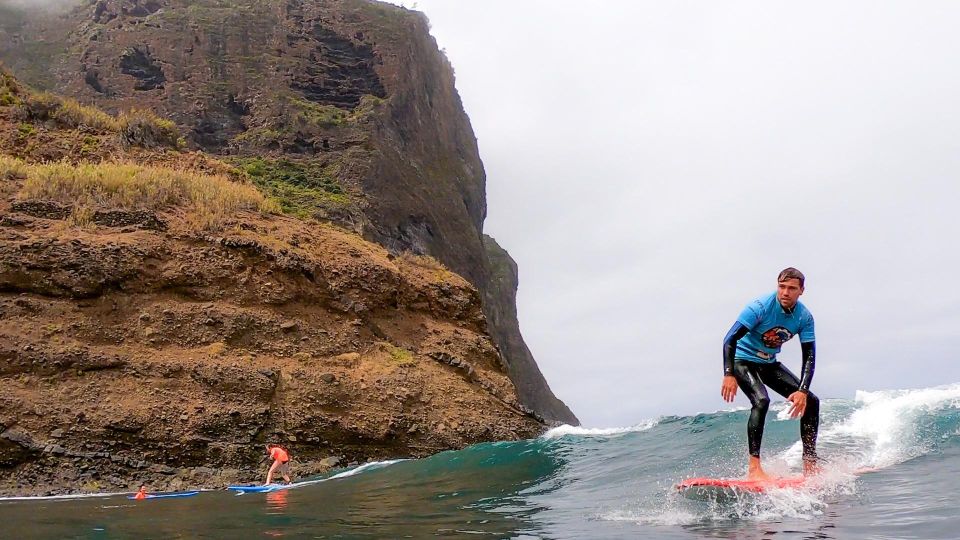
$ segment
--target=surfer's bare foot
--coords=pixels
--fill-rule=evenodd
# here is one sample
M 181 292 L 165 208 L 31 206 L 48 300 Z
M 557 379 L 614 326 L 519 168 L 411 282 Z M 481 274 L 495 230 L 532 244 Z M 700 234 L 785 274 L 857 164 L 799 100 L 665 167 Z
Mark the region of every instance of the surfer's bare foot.
M 822 469 L 818 462 L 819 461 L 816 458 L 812 459 L 803 459 L 803 476 L 814 476 L 821 473 Z
M 749 480 L 769 480 L 770 476 L 762 469 L 759 458 L 751 456 L 749 459 L 747 478 Z

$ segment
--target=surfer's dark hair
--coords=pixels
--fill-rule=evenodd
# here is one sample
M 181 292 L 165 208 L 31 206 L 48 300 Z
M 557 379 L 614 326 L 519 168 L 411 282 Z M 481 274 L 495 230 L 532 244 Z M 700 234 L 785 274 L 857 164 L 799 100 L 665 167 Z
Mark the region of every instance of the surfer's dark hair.
M 792 279 L 798 279 L 800 287 L 803 288 L 804 286 L 805 278 L 802 272 L 792 267 L 788 267 L 780 272 L 777 279 L 778 283 Z

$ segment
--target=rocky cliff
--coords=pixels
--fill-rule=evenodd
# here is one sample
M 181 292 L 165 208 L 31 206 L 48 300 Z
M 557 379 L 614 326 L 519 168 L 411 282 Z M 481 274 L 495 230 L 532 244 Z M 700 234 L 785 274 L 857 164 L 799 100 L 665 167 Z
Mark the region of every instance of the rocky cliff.
M 336 222 L 396 252 L 432 255 L 482 290 L 484 312 L 490 317 L 497 345 L 523 379 L 520 399 L 549 421 L 577 422 L 575 416 L 552 394 L 520 337 L 515 318 L 503 318 L 515 310 L 509 295 L 501 296 L 481 234 L 485 215 L 484 172 L 470 124 L 455 89 L 452 68 L 435 43 L 423 15 L 387 4 L 362 0 L 85 0 L 75 9 L 51 18 L 28 18 L 8 10 L 0 24 L 0 58 L 32 84 L 60 91 L 113 112 L 146 107 L 176 121 L 191 146 L 232 158 L 232 163 L 247 169 L 260 187 L 280 199 L 286 211 Z
M 508 253 L 491 237 L 484 235 L 483 240 L 489 264 L 488 286 L 484 290 L 486 315 L 489 327 L 502 351 L 511 379 L 515 384 L 520 395 L 525 396 L 524 403 L 535 411 L 551 411 L 555 414 L 568 419 L 572 416 L 565 404 L 548 391 L 543 391 L 546 382 L 520 332 L 516 304 L 516 297 L 518 285 L 518 266 Z
M 343 228 L 285 214 L 277 199 L 265 196 L 243 169 L 198 152 L 184 151 L 173 124 L 144 111 L 114 117 L 53 95 L 33 93 L 0 70 L 0 348 L 0 469 L 0 493 L 16 494 L 126 489 L 145 482 L 155 490 L 257 480 L 263 442 L 281 442 L 293 451 L 298 475 L 316 473 L 335 461 L 423 455 L 482 441 L 536 436 L 544 425 L 524 409 L 488 330 L 477 288 L 433 259 L 408 253 L 397 256 Z

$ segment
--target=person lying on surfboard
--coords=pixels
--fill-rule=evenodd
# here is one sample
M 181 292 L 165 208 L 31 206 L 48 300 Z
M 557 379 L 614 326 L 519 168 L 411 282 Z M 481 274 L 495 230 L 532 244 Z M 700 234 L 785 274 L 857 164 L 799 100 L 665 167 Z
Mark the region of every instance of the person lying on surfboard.
M 279 472 L 287 483 L 292 482 L 288 473 L 288 466 L 290 458 L 288 452 L 279 445 L 267 444 L 266 450 L 273 462 L 267 473 L 265 485 L 271 484 L 274 474 Z
M 814 374 L 815 360 L 814 319 L 809 310 L 798 300 L 804 291 L 804 275 L 793 267 L 782 270 L 777 279 L 777 290 L 748 304 L 726 335 L 723 348 L 724 373 L 721 394 L 725 401 L 733 402 L 738 385 L 750 401 L 752 406 L 747 428 L 749 453 L 748 480 L 763 480 L 769 477 L 761 468 L 760 451 L 765 419 L 770 401 L 766 388 L 768 386 L 791 402 L 789 413 L 792 418 L 800 417 L 800 433 L 803 449 L 803 463 L 804 475 L 817 473 L 816 441 L 819 427 L 819 399 L 809 389 Z M 777 360 L 782 344 L 799 333 L 802 353 L 801 378 L 797 377 Z

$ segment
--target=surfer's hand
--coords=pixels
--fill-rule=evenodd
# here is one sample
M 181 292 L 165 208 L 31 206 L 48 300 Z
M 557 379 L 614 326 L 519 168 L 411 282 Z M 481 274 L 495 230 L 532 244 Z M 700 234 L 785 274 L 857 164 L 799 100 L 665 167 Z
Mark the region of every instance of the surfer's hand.
M 731 375 L 726 375 L 723 379 L 721 390 L 721 394 L 724 400 L 731 403 L 733 401 L 737 391 L 737 383 L 735 377 Z
M 807 395 L 805 392 L 800 391 L 796 391 L 787 398 L 790 401 L 792 405 L 789 411 L 790 418 L 796 418 L 800 416 L 804 413 L 806 407 Z

